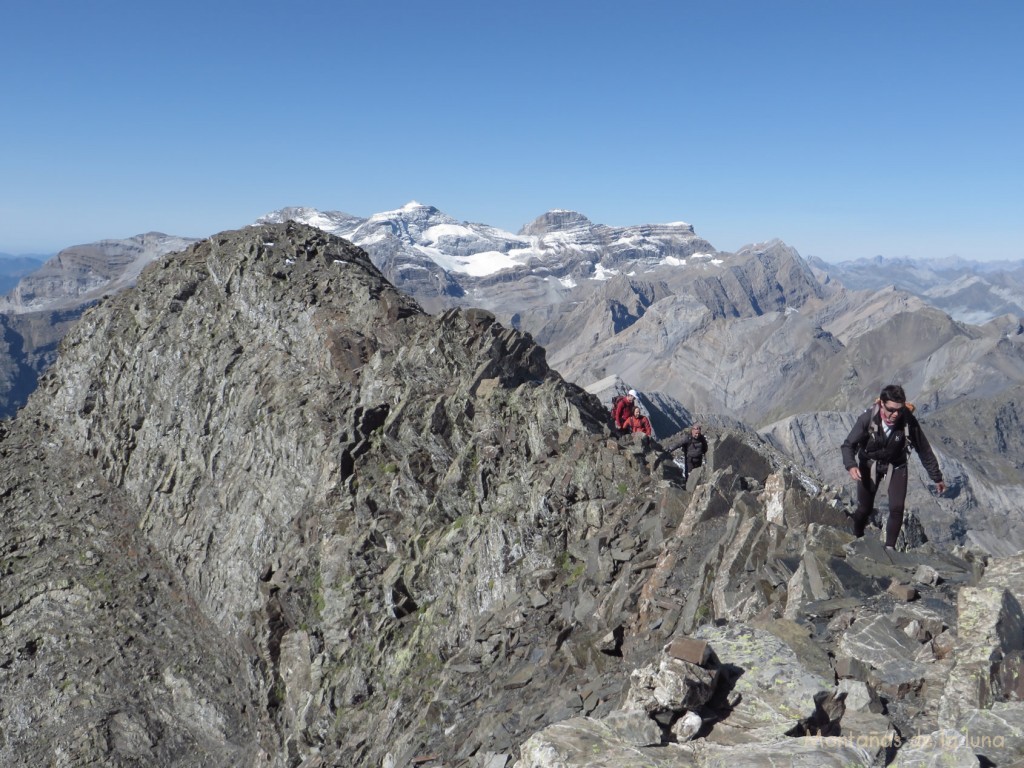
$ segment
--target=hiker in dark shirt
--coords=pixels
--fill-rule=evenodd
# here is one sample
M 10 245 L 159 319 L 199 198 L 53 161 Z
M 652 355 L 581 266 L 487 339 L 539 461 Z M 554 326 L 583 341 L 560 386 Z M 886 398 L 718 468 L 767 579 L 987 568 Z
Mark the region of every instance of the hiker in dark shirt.
M 702 466 L 704 457 L 708 450 L 708 443 L 706 438 L 702 433 L 702 426 L 698 423 L 691 425 L 690 433 L 684 437 L 678 448 L 684 452 L 686 478 L 690 476 L 692 469 Z
M 872 511 L 875 498 L 882 479 L 891 471 L 888 489 L 889 515 L 886 527 L 885 547 L 894 549 L 903 523 L 908 480 L 908 460 L 910 447 L 915 449 L 922 464 L 941 495 L 946 487 L 936 458 L 914 413 L 914 406 L 907 402 L 903 388 L 898 385 L 889 385 L 883 388 L 877 402 L 861 414 L 841 447 L 843 462 L 851 478 L 857 482 L 857 507 L 853 517 L 853 532 L 858 538 L 863 536 Z

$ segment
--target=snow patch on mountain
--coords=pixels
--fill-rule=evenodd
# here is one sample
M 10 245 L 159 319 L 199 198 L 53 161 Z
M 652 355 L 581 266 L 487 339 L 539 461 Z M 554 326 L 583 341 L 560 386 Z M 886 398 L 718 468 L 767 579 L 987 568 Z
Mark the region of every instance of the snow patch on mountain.
M 455 257 L 438 248 L 423 246 L 415 246 L 416 250 L 432 260 L 447 271 L 465 274 L 475 277 L 482 277 L 519 266 L 520 262 L 506 254 L 495 251 L 487 251 L 475 253 L 465 257 Z
M 594 276 L 590 279 L 597 280 L 609 280 L 620 273 L 620 271 L 615 269 L 607 269 L 600 264 L 596 264 L 594 270 Z

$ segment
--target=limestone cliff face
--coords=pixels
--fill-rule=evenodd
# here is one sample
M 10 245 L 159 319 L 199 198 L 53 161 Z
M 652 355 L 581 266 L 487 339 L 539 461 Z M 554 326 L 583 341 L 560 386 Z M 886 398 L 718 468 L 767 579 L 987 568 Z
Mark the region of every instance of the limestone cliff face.
M 165 254 L 185 247 L 196 240 L 153 232 L 122 240 L 108 240 L 66 248 L 45 263 L 42 267 L 23 278 L 8 296 L 0 297 L 0 311 L 13 314 L 28 312 L 78 309 L 92 301 L 131 285 L 145 266 Z
M 115 293 L 133 284 L 144 267 L 165 254 L 186 247 L 193 239 L 150 233 L 123 240 L 107 240 L 65 249 L 34 271 L 24 276 L 7 296 L 0 296 L 0 418 L 13 416 L 35 388 L 40 374 L 53 363 L 60 340 L 85 309 L 103 296 Z

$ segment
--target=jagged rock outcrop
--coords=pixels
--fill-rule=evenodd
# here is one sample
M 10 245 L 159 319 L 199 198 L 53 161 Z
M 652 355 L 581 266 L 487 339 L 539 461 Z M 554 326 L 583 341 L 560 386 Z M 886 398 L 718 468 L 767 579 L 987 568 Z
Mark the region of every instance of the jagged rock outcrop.
M 822 298 L 825 292 L 811 271 L 794 250 L 780 241 L 742 248 L 735 256 L 734 265 L 713 275 L 699 277 L 694 284 L 694 293 L 708 309 L 713 318 L 757 316 L 789 307 L 803 307 L 809 300 Z
M 651 304 L 671 294 L 663 283 L 640 282 L 621 275 L 603 282 L 581 300 L 584 307 L 575 305 L 560 318 L 549 319 L 544 322 L 537 334 L 538 341 L 544 345 L 552 339 L 561 339 L 560 351 L 561 357 L 568 358 L 623 331 L 637 321 Z M 520 313 L 521 322 L 532 325 L 530 314 Z
M 9 738 L 7 756 L 50 755 L 58 748 L 117 763 L 146 748 L 158 764 L 182 764 L 181 744 L 193 744 L 205 764 L 238 764 L 238 756 L 266 755 L 271 764 L 292 764 L 289 755 L 332 754 L 336 764 L 377 764 L 390 752 L 400 762 L 431 748 L 473 753 L 484 745 L 511 750 L 526 723 L 499 728 L 488 711 L 502 709 L 481 691 L 496 686 L 518 701 L 546 702 L 552 678 L 583 678 L 604 637 L 621 622 L 615 600 L 597 618 L 592 595 L 577 593 L 583 572 L 615 573 L 623 562 L 602 552 L 595 532 L 620 528 L 615 553 L 635 553 L 652 535 L 641 518 L 677 468 L 651 445 L 611 439 L 601 403 L 548 370 L 542 349 L 486 312 L 454 311 L 433 319 L 386 283 L 362 252 L 308 227 L 282 225 L 225 233 L 152 266 L 131 289 L 85 314 L 5 441 L 6 524 L 12 531 L 6 583 L 23 585 L 5 613 L 7 622 L 53 628 L 3 650 L 51 665 L 76 691 L 99 669 L 99 681 L 83 701 L 81 730 L 115 735 L 85 745 L 44 739 L 57 725 Z M 235 690 L 209 691 L 214 675 L 201 664 L 165 664 L 158 659 L 185 625 L 110 650 L 93 668 L 59 641 L 79 622 L 77 611 L 64 626 L 35 595 L 59 594 L 68 604 L 127 611 L 139 635 L 148 618 L 137 611 L 134 584 L 150 583 L 154 602 L 180 600 L 182 613 L 208 617 L 201 655 L 232 660 Z M 38 466 L 23 449 L 40 434 L 37 460 L 73 476 L 85 500 L 66 502 L 96 530 L 78 535 L 32 532 L 45 504 Z M 26 724 L 64 715 L 72 696 L 39 709 L 31 677 L 17 677 Z M 516 640 L 525 621 L 559 628 L 548 651 Z M 136 553 L 137 563 L 109 550 L 108 540 Z M 74 557 L 76 541 L 90 542 L 88 557 Z M 116 737 L 121 721 L 134 737 Z M 169 715 L 162 700 L 180 701 Z M 105 571 L 114 560 L 126 573 Z

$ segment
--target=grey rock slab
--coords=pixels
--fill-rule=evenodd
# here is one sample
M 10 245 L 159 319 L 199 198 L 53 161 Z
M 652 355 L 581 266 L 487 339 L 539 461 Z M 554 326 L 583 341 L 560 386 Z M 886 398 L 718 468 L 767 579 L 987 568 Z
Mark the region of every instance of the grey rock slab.
M 845 596 L 818 601 L 814 601 L 804 604 L 801 608 L 801 612 L 807 616 L 828 618 L 843 611 L 847 611 L 860 606 L 864 604 L 864 598 Z
M 856 539 L 853 535 L 842 529 L 828 525 L 812 523 L 807 528 L 805 549 L 814 551 L 834 557 L 845 557 L 848 546 Z
M 953 665 L 942 696 L 939 713 L 940 725 L 946 728 L 960 728 L 963 719 L 977 708 L 987 709 L 1003 696 L 998 687 L 1000 665 L 1005 655 L 1024 648 L 1024 612 L 1014 595 L 1002 586 L 962 587 L 958 594 L 957 640 L 953 653 Z
M 1018 602 L 1024 605 L 1024 552 L 1013 557 L 994 558 L 989 561 L 978 584 L 979 587 L 997 586 L 1007 589 L 1015 596 Z
M 827 651 L 812 635 L 811 628 L 807 625 L 786 619 L 776 619 L 766 622 L 752 621 L 751 625 L 764 629 L 781 640 L 793 651 L 801 665 L 810 672 L 826 680 L 830 679 L 834 674 Z
M 838 646 L 838 653 L 861 661 L 871 666 L 877 667 L 886 662 L 900 662 L 913 657 L 918 651 L 919 643 L 908 637 L 891 615 L 878 615 L 856 621 L 843 635 Z
M 892 768 L 977 768 L 981 765 L 974 749 L 968 745 L 967 737 L 961 732 L 949 729 L 913 735 L 899 750 L 894 761 L 890 764 Z
M 548 726 L 527 738 L 520 747 L 520 758 L 512 768 L 698 768 L 692 750 L 683 746 L 671 744 L 657 747 L 641 747 L 622 740 L 615 727 L 604 720 L 582 717 L 578 717 Z
M 843 718 L 844 722 L 854 712 L 869 712 L 877 714 L 883 710 L 883 706 L 876 693 L 863 681 L 850 679 L 841 679 L 837 685 L 837 689 L 847 694 L 845 700 L 846 713 Z
M 791 768 L 868 768 L 874 764 L 874 754 L 850 741 L 840 737 L 806 737 L 730 746 L 701 742 L 697 748 L 699 768 L 777 768 L 784 766 Z
M 664 740 L 664 734 L 661 726 L 644 711 L 636 710 L 616 710 L 600 719 L 612 730 L 615 740 L 623 744 L 641 747 L 660 745 Z
M 842 581 L 830 568 L 828 559 L 820 556 L 813 552 L 805 552 L 787 587 L 787 600 L 784 616 L 789 619 L 797 619 L 804 611 L 804 604 L 822 601 L 843 596 L 847 590 Z
M 899 742 L 899 734 L 889 718 L 882 714 L 866 710 L 854 711 L 847 710 L 841 721 L 839 736 L 855 745 L 868 751 L 874 755 L 878 755 Z
M 956 730 L 964 734 L 969 748 L 976 754 L 981 755 L 998 766 L 1006 766 L 1017 765 L 1024 760 L 1024 702 L 996 702 L 990 708 L 972 710 L 964 714 Z
M 891 699 L 900 699 L 921 692 L 924 687 L 929 668 L 926 664 L 909 660 L 888 660 L 881 662 L 878 666 L 871 669 L 868 674 L 868 682 L 880 693 Z

